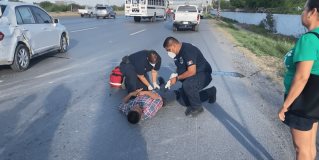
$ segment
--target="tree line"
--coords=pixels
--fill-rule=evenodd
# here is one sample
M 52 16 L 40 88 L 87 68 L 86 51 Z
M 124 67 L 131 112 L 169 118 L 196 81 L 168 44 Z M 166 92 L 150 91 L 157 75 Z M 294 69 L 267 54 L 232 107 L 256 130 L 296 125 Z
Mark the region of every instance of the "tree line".
M 84 9 L 85 7 L 84 5 L 80 5 L 75 3 L 69 4 L 56 4 L 49 1 L 44 1 L 36 4 L 38 5 L 44 9 L 49 12 L 63 12 L 70 11 L 77 12 L 78 9 Z M 113 5 L 113 9 L 116 11 L 124 10 L 124 4 L 123 6 L 119 6 Z M 21 2 L 24 0 L 8 0 L 10 1 L 17 2 Z
M 222 10 L 223 9 L 242 9 L 250 11 L 255 10 L 253 11 L 264 10 L 262 9 L 267 10 L 275 12 L 291 12 L 295 13 L 297 12 L 299 13 L 303 8 L 306 1 L 307 0 L 220 0 Z M 218 0 L 214 0 L 213 3 L 216 7 Z

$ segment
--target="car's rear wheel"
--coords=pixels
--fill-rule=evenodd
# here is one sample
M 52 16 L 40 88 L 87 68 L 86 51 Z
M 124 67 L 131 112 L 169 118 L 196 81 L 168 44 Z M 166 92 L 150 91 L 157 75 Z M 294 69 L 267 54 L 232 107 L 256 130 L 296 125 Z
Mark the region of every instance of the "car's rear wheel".
M 141 17 L 139 17 L 135 16 L 134 19 L 135 22 L 141 22 Z
M 11 66 L 12 70 L 17 71 L 19 72 L 24 71 L 29 67 L 30 61 L 30 55 L 28 47 L 27 48 L 24 44 L 19 44 L 16 48 L 13 63 Z
M 177 31 L 178 31 L 178 30 L 177 26 L 173 26 L 173 30 L 174 32 Z
M 60 53 L 64 53 L 67 52 L 68 46 L 68 42 L 67 38 L 65 34 L 64 33 L 61 37 L 60 42 L 60 47 L 59 51 Z
M 197 25 L 193 26 L 193 31 L 198 32 L 199 28 L 199 27 L 198 23 Z
M 99 16 L 96 16 L 97 19 L 99 19 Z

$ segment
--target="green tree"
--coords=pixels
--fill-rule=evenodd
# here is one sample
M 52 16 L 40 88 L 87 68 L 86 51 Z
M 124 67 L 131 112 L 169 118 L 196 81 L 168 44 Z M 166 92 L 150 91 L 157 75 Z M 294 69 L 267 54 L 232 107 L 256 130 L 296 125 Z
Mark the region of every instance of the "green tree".
M 114 5 L 112 6 L 114 11 L 124 11 L 124 5 L 120 6 Z
M 245 8 L 246 4 L 246 0 L 230 0 L 230 5 L 236 8 Z
M 220 0 L 220 7 L 223 9 L 229 9 L 233 8 L 230 3 L 230 1 L 222 0 Z
M 48 1 L 42 1 L 44 2 L 40 2 L 39 5 L 39 6 L 48 11 L 52 10 L 51 9 L 54 5 L 54 4 Z

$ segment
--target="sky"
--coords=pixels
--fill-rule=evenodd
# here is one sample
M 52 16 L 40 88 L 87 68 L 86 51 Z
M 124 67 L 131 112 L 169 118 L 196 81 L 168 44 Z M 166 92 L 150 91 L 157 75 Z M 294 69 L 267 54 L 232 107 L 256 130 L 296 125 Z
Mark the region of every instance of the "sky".
M 95 6 L 95 4 L 100 4 L 115 5 L 119 5 L 119 6 L 123 4 L 124 4 L 125 0 L 66 0 L 69 1 L 73 1 L 77 3 L 82 5 L 86 5 Z M 23 0 L 23 1 L 31 3 L 34 2 L 38 2 L 36 3 L 41 2 L 46 0 Z M 55 0 L 49 0 L 47 1 L 55 2 Z

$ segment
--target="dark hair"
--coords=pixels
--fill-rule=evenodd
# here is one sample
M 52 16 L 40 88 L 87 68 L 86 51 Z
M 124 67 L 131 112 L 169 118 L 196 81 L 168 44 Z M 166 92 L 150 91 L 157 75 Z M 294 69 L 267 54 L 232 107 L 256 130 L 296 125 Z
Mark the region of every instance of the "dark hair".
M 153 63 L 157 63 L 158 61 L 158 53 L 154 50 L 150 50 L 149 53 L 148 58 L 149 62 Z
M 167 37 L 164 42 L 163 45 L 164 48 L 168 47 L 171 43 L 179 43 L 179 42 L 176 38 L 172 37 Z
M 138 112 L 136 111 L 129 111 L 128 116 L 127 114 L 127 119 L 130 123 L 135 124 L 139 122 L 140 120 L 140 116 Z
M 318 13 L 319 11 L 319 1 L 317 0 L 308 0 L 307 3 L 307 7 L 309 11 L 310 11 L 316 8 Z

